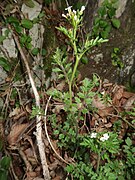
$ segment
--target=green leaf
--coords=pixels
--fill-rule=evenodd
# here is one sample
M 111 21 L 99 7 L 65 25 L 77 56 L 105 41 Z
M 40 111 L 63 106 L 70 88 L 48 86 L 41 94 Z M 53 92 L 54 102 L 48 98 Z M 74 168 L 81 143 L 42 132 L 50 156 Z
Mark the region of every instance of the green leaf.
M 8 23 L 14 23 L 19 24 L 19 20 L 15 17 L 13 16 L 11 16 L 7 18 Z
M 39 19 L 43 18 L 45 15 L 44 11 L 43 13 L 42 11 L 38 16 Z
M 116 28 L 118 29 L 120 26 L 120 21 L 117 19 L 112 19 L 111 22 L 112 20 L 112 25 Z
M 108 14 L 109 18 L 113 18 L 111 17 L 115 16 L 116 12 L 116 10 L 113 6 L 112 8 L 108 10 Z
M 86 57 L 82 57 L 81 62 L 84 64 L 88 64 L 88 58 Z
M 60 72 L 63 71 L 59 68 L 55 68 L 54 67 L 53 72 Z
M 102 18 L 96 17 L 94 21 L 94 25 L 100 24 L 99 23 L 101 19 Z
M 27 43 L 29 43 L 33 40 L 32 39 L 28 34 L 27 38 L 26 42 L 27 40 Z
M 63 74 L 61 74 L 57 76 L 59 77 L 57 78 L 61 79 L 65 77 Z
M 21 23 L 23 27 L 27 29 L 31 29 L 33 26 L 33 24 L 31 20 L 27 19 L 22 19 Z
M 33 48 L 31 52 L 35 57 L 39 52 L 39 48 Z
M 4 32 L 4 36 L 5 34 L 6 38 L 9 34 L 10 30 L 8 29 L 7 28 Z
M 20 25 L 13 24 L 15 29 L 17 33 L 21 33 L 23 29 Z
M 118 54 L 120 51 L 120 49 L 115 47 L 113 50 L 115 54 Z
M 6 36 L 0 36 L 0 43 L 2 43 L 6 38 Z
M 101 37 L 105 39 L 108 38 L 109 34 L 107 31 L 103 31 L 99 34 L 101 34 Z
M 135 153 L 135 147 L 132 148 L 132 153 Z
M 27 6 L 31 8 L 34 8 L 35 6 L 34 2 L 31 0 L 23 0 L 23 3 Z
M 102 18 L 105 14 L 106 16 L 106 8 L 102 6 L 102 8 L 101 6 L 98 10 L 98 16 L 99 14 Z
M 25 44 L 27 49 L 31 49 L 32 47 L 31 41 L 30 43 L 27 43 Z
M 8 176 L 8 171 L 1 169 L 0 170 L 0 179 L 3 180 L 7 180 Z
M 40 21 L 38 17 L 37 17 L 32 20 L 33 24 L 35 24 L 39 22 Z
M 75 100 L 77 104 L 81 103 L 81 102 L 80 98 L 76 97 L 75 96 Z
M 131 146 L 132 144 L 132 142 L 130 138 L 128 136 L 127 139 L 125 141 L 128 146 Z
M 0 164 L 3 169 L 8 169 L 10 165 L 11 159 L 10 157 L 5 156 L 1 159 Z
M 101 20 L 99 21 L 100 27 L 105 28 L 108 24 L 108 22 L 104 20 Z
M 46 49 L 43 48 L 41 53 L 43 57 L 44 56 L 45 56 L 47 52 Z
M 57 27 L 55 28 L 62 32 L 67 36 L 69 37 L 70 36 L 68 31 L 65 27 L 59 26 L 61 27 Z
M 23 44 L 25 44 L 25 43 L 27 39 L 27 37 L 24 33 L 20 38 L 20 42 Z
M 54 130 L 53 134 L 56 135 L 58 135 L 60 133 L 59 130 Z
M 63 139 L 65 137 L 64 134 L 60 134 L 59 137 L 59 139 Z
M 105 31 L 109 33 L 110 33 L 111 29 L 111 25 L 108 24 L 105 28 Z
M 0 67 L 1 65 L 3 69 L 8 72 L 11 70 L 11 66 L 8 61 L 8 60 L 2 57 L 0 57 Z

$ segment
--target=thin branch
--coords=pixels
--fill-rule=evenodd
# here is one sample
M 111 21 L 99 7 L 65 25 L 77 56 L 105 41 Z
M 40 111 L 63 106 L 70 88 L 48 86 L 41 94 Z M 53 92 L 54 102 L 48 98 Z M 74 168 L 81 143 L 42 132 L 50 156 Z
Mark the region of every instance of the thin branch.
M 52 144 L 50 138 L 48 134 L 46 122 L 47 120 L 47 111 L 48 107 L 51 97 L 52 96 L 50 96 L 47 102 L 44 115 L 44 123 L 45 131 L 47 138 L 48 141 L 52 149 L 58 158 L 62 161 L 67 164 L 71 164 L 69 163 L 60 156 L 55 149 Z
M 45 146 L 42 139 L 42 128 L 41 115 L 37 115 L 36 118 L 37 123 L 36 124 L 36 131 L 35 136 L 36 134 L 38 148 L 39 152 L 42 165 L 44 178 L 46 180 L 50 180 L 50 176 L 47 163 L 46 159 L 45 150 Z M 18 49 L 20 53 L 26 67 L 26 68 L 32 89 L 35 97 L 36 105 L 39 109 L 40 107 L 40 97 L 37 90 L 35 83 L 32 76 L 31 71 L 29 66 L 28 61 L 19 42 L 18 38 L 13 32 L 13 36 Z M 11 27 L 10 28 L 11 30 Z

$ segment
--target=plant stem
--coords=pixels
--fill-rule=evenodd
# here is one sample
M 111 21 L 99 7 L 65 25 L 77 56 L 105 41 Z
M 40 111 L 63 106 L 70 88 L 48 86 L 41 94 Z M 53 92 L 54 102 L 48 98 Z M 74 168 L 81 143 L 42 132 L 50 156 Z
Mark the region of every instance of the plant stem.
M 72 85 L 75 75 L 79 62 L 80 58 L 78 55 L 77 50 L 76 39 L 77 25 L 73 30 L 73 40 L 72 38 L 71 42 L 73 46 L 75 58 L 75 63 L 72 74 L 69 84 L 69 88 L 70 100 L 70 105 L 72 105 Z
M 98 175 L 99 170 L 99 166 L 101 157 L 100 154 L 100 150 L 98 153 L 97 166 L 96 171 Z

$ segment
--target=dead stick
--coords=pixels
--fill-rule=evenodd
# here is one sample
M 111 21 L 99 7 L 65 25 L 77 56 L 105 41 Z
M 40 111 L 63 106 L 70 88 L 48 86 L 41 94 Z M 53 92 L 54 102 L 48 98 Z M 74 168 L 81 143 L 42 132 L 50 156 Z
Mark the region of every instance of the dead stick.
M 50 96 L 46 105 L 44 116 L 44 121 L 45 131 L 47 138 L 48 141 L 52 149 L 58 158 L 62 161 L 67 164 L 71 164 L 69 163 L 59 155 L 53 146 L 50 139 L 48 134 L 46 122 L 47 116 L 47 111 L 50 99 L 51 99 L 51 96 Z
M 41 160 L 43 171 L 44 179 L 46 180 L 50 180 L 50 176 L 47 163 L 46 159 L 45 150 L 45 146 L 42 139 L 42 128 L 41 115 L 37 115 L 36 118 L 37 123 L 36 124 L 36 132 L 35 134 L 37 139 L 37 143 L 38 147 Z M 35 98 L 36 102 L 36 106 L 40 109 L 40 98 L 34 81 L 32 76 L 31 71 L 29 66 L 28 61 L 19 42 L 18 38 L 13 32 L 13 36 L 18 49 L 20 53 L 26 67 L 26 68 L 29 78 L 32 88 Z

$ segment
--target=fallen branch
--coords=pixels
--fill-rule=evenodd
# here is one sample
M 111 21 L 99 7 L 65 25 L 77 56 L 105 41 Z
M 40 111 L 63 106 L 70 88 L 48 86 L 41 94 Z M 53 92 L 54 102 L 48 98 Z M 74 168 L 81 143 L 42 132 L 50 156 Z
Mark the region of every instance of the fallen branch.
M 42 139 L 42 128 L 41 115 L 37 115 L 36 118 L 36 133 L 35 133 L 37 141 L 38 148 L 41 161 L 43 170 L 44 179 L 46 180 L 50 180 L 50 176 L 47 163 L 46 159 L 45 150 L 45 146 Z M 18 38 L 13 32 L 13 36 L 18 49 L 20 53 L 26 67 L 26 68 L 30 82 L 35 98 L 36 104 L 36 108 L 37 106 L 40 110 L 40 97 L 37 90 L 35 83 L 32 76 L 31 71 L 29 66 L 28 61 L 19 42 Z M 11 30 L 11 27 L 10 28 Z
M 47 111 L 48 107 L 51 97 L 52 96 L 50 96 L 47 102 L 44 115 L 44 124 L 46 136 L 49 143 L 52 149 L 58 158 L 63 162 L 67 164 L 71 164 L 69 163 L 59 155 L 53 146 L 50 139 L 48 134 L 46 122 L 47 116 Z

